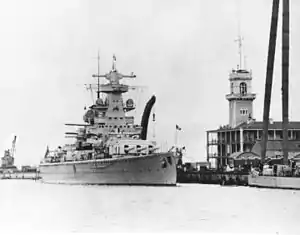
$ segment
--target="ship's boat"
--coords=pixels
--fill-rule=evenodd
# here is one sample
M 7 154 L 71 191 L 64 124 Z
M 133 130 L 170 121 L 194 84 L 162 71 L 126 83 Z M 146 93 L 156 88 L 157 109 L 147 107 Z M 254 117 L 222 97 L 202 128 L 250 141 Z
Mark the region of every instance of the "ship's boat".
M 116 68 L 116 60 L 114 55 L 112 70 L 108 73 L 104 75 L 92 75 L 98 79 L 98 83 L 96 87 L 97 93 L 97 99 L 95 103 L 89 107 L 83 117 L 84 124 L 65 124 L 71 126 L 80 126 L 76 132 L 67 132 L 67 137 L 75 138 L 75 143 L 70 145 L 66 145 L 50 151 L 47 146 L 46 153 L 39 166 L 39 172 L 42 182 L 51 183 L 82 184 L 130 185 L 176 185 L 176 160 L 172 152 L 161 152 L 155 141 L 146 140 L 149 116 L 156 99 L 155 96 L 151 97 L 145 108 L 142 119 L 141 125 L 134 124 L 134 117 L 126 114 L 136 108 L 133 99 L 129 99 L 124 103 L 122 94 L 128 92 L 130 86 L 122 84 L 119 81 L 124 78 L 133 78 L 137 76 L 133 75 L 124 75 L 118 72 Z M 106 78 L 109 82 L 100 85 L 99 79 L 102 77 Z

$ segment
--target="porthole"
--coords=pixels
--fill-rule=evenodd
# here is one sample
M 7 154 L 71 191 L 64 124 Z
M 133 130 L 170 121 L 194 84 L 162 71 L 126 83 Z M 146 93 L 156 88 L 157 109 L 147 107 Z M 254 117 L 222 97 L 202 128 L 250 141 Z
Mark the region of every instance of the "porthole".
M 172 160 L 170 156 L 168 156 L 167 159 L 169 164 L 172 165 Z
M 167 168 L 167 162 L 164 158 L 161 162 L 161 167 L 163 168 Z

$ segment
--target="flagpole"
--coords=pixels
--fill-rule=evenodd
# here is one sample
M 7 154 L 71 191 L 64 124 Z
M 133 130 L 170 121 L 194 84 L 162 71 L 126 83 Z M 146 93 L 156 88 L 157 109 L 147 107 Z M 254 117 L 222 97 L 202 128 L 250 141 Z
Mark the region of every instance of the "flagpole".
M 175 147 L 176 149 L 177 147 L 177 143 L 178 133 L 178 129 L 176 127 L 175 134 L 175 145 L 174 143 Z

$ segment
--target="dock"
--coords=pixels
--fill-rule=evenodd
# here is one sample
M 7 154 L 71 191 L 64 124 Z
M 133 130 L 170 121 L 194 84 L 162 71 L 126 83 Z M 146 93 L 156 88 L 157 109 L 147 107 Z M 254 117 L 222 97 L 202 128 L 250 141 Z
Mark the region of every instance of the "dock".
M 37 180 L 41 178 L 37 172 L 16 172 L 12 173 L 0 173 L 0 180 L 12 179 L 17 180 Z
M 248 177 L 249 173 L 247 172 L 236 171 L 230 172 L 224 172 L 215 170 L 203 171 L 184 171 L 180 169 L 178 169 L 177 174 L 177 182 L 180 183 L 191 183 L 212 184 L 226 185 L 247 186 L 248 184 Z

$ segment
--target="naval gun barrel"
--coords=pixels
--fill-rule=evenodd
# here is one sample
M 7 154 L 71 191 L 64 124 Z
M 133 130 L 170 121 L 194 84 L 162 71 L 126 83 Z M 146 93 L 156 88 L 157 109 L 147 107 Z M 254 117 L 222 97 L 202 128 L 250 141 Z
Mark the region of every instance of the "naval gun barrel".
M 149 147 L 145 147 L 137 149 L 138 152 L 141 152 L 147 149 Z
M 154 147 L 156 148 L 152 148 L 152 149 L 148 151 L 151 152 L 155 152 L 155 151 L 160 149 L 160 147 Z
M 69 126 L 89 126 L 91 125 L 85 124 L 75 124 L 67 123 L 64 125 Z
M 74 132 L 67 132 L 64 134 L 69 135 L 78 135 L 78 133 Z
M 125 148 L 125 150 L 124 151 L 129 153 L 131 151 L 135 149 L 135 147 L 130 147 L 132 148 Z

